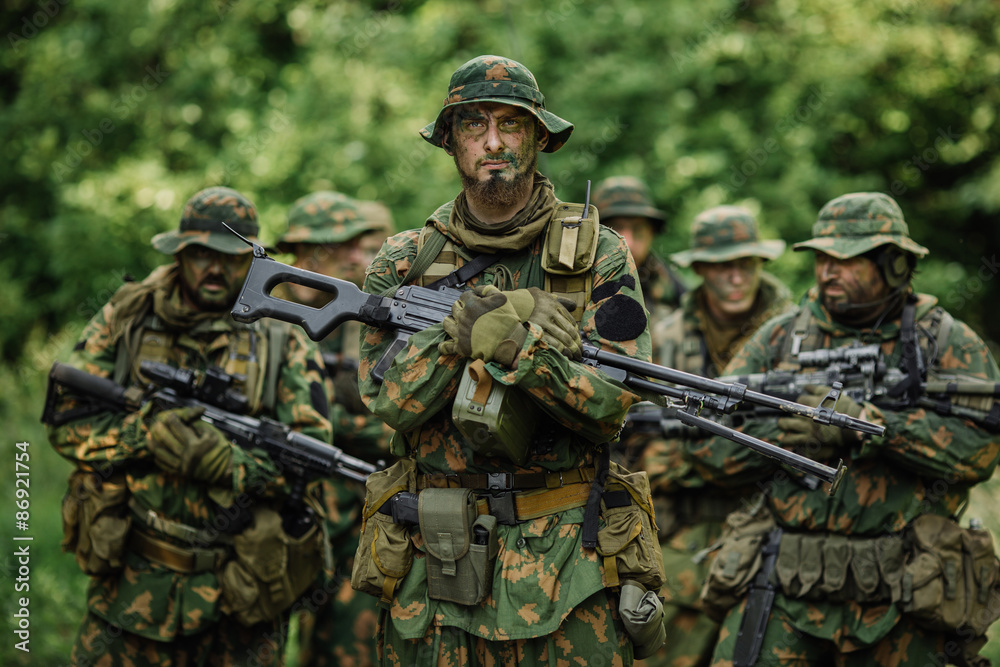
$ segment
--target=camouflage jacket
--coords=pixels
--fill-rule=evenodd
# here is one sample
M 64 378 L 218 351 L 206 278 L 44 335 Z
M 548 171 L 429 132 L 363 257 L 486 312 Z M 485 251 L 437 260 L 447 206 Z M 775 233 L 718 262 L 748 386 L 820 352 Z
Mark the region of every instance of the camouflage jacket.
M 809 490 L 770 459 L 722 438 L 712 438 L 694 452 L 697 472 L 716 483 L 728 485 L 754 483 L 765 493 L 764 501 L 781 526 L 793 531 L 815 531 L 860 537 L 876 537 L 901 531 L 910 521 L 921 514 L 955 515 L 967 499 L 970 487 L 992 476 L 1000 455 L 1000 437 L 962 418 L 945 416 L 919 407 L 890 411 L 864 401 L 861 418 L 887 427 L 884 436 L 865 436 L 857 445 L 839 450 L 848 470 L 837 495 L 829 496 L 824 488 Z M 841 646 L 868 645 L 882 637 L 897 621 L 899 613 L 895 605 L 868 606 L 859 604 L 825 605 L 821 614 L 811 602 L 779 596 L 778 602 L 804 633 L 838 642 Z M 961 374 L 997 382 L 1000 372 L 982 340 L 965 324 L 955 319 L 946 340 L 928 341 L 932 320 L 942 314 L 934 296 L 918 294 L 915 314 L 919 343 L 931 377 L 937 372 Z M 889 367 L 901 366 L 900 317 L 873 330 L 850 329 L 835 323 L 819 302 L 815 286 L 799 306 L 810 311 L 811 321 L 821 335 L 805 339 L 822 339 L 821 348 L 837 348 L 863 337 L 866 342 L 879 342 Z M 723 372 L 727 376 L 770 371 L 782 360 L 777 359 L 800 311 L 796 310 L 771 320 L 751 338 Z M 769 442 L 781 444 L 781 434 L 774 417 L 750 421 L 740 430 Z
M 717 377 L 722 369 L 715 366 L 704 348 L 700 320 L 707 316 L 702 312 L 698 295 L 702 286 L 683 295 L 682 307 L 663 320 L 652 324 L 650 328 L 654 352 L 654 360 L 661 365 L 710 378 Z M 629 443 L 642 450 L 643 469 L 648 471 L 654 494 L 671 493 L 686 488 L 704 487 L 705 479 L 694 471 L 684 452 L 694 441 L 702 439 L 703 432 L 678 424 L 678 430 L 691 436 L 687 438 L 642 438 L 643 442 Z M 733 344 L 736 349 L 758 328 L 772 317 L 791 308 L 791 295 L 787 287 L 771 274 L 763 272 L 757 299 L 754 304 L 753 314 L 746 324 L 740 336 Z
M 654 322 L 680 306 L 683 297 L 689 290 L 678 273 L 669 265 L 651 252 L 644 263 L 637 268 L 641 288 L 646 305 L 651 314 L 650 322 Z
M 409 455 L 415 459 L 419 473 L 565 471 L 593 464 L 598 446 L 615 438 L 627 409 L 641 398 L 600 372 L 557 353 L 541 341 L 541 329 L 531 325 L 515 371 L 490 363 L 485 365 L 494 380 L 526 392 L 540 407 L 539 430 L 525 468 L 500 458 L 485 458 L 474 451 L 451 421 L 451 408 L 466 359 L 439 353 L 438 346 L 447 336 L 439 323 L 410 337 L 408 347 L 396 355 L 380 386 L 371 379 L 370 371 L 394 337 L 389 331 L 363 327 L 360 374 L 362 395 L 371 410 L 404 436 Z M 397 631 L 407 638 L 421 637 L 429 623 L 452 626 L 493 641 L 538 637 L 554 632 L 572 608 L 602 587 L 602 567 L 595 551 L 581 547 L 582 507 L 511 526 L 498 525 L 499 551 L 491 596 L 474 608 L 428 599 L 422 558 L 417 558 L 397 593 L 390 614 Z M 636 339 L 617 341 L 603 339 L 598 332 L 602 305 L 613 308 L 627 298 L 642 303 L 635 267 L 623 238 L 602 226 L 593 268 L 593 291 L 581 321 L 583 337 L 607 350 L 647 360 L 651 357 L 646 328 Z M 503 290 L 543 285 L 544 275 L 540 263 L 545 230 L 524 248 L 504 255 L 501 260 L 470 280 L 467 287 L 494 283 Z M 391 236 L 368 269 L 364 291 L 378 294 L 401 282 L 416 254 L 419 229 Z M 428 221 L 447 235 L 451 202 L 438 209 Z
M 233 475 L 231 485 L 213 487 L 160 470 L 145 445 L 148 431 L 147 409 L 126 414 L 104 412 L 48 430 L 52 446 L 75 465 L 92 469 L 109 462 L 117 473 L 123 471 L 130 494 L 142 509 L 155 511 L 161 517 L 199 528 L 223 532 L 232 524 L 232 506 L 243 498 L 280 497 L 287 491 L 285 481 L 265 452 L 248 452 L 233 445 Z M 128 553 L 123 573 L 91 579 L 87 606 L 92 613 L 137 635 L 163 641 L 208 630 L 221 616 L 219 581 L 214 571 L 185 575 L 152 563 L 135 553 Z M 285 348 L 273 411 L 269 416 L 328 443 L 331 433 L 318 349 L 299 329 L 291 329 Z M 259 337 L 258 343 L 266 346 L 267 329 L 263 322 L 246 325 L 236 323 L 228 314 L 202 321 L 191 329 L 171 332 L 175 344 L 168 351 L 171 365 L 201 370 L 211 365 L 224 365 L 238 330 L 249 326 Z M 68 362 L 94 375 L 112 377 L 121 341 L 111 345 L 109 323 L 115 314 L 110 302 L 88 322 Z M 72 398 L 59 408 L 72 408 Z

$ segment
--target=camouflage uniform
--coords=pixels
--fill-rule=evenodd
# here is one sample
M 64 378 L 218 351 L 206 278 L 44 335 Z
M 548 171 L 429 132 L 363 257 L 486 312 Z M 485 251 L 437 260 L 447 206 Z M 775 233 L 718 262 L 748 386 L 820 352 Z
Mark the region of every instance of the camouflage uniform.
M 619 618 L 615 601 L 605 590 L 603 561 L 593 549 L 584 549 L 580 540 L 585 508 L 576 506 L 512 525 L 497 524 L 498 556 L 493 564 L 492 591 L 479 605 L 461 605 L 428 597 L 424 536 L 414 527 L 410 536 L 417 550 L 410 570 L 400 581 L 390 607 L 380 617 L 378 639 L 382 664 L 487 664 L 520 662 L 554 664 L 588 661 L 592 664 L 631 664 L 632 647 Z M 410 336 L 408 347 L 395 356 L 380 385 L 371 378 L 372 369 L 394 337 L 390 331 L 363 327 L 360 374 L 362 395 L 372 411 L 397 430 L 401 452 L 415 460 L 418 481 L 428 474 L 556 473 L 547 477 L 558 488 L 561 474 L 587 479 L 584 470 L 594 467 L 601 444 L 614 438 L 628 407 L 640 397 L 599 373 L 554 351 L 541 341 L 542 329 L 531 323 L 514 371 L 489 361 L 485 367 L 494 381 L 523 391 L 545 412 L 523 468 L 502 457 L 488 458 L 478 453 L 457 429 L 450 414 L 466 359 L 437 349 L 448 338 L 440 324 Z M 582 317 L 583 336 L 606 349 L 647 360 L 650 353 L 646 322 L 634 266 L 622 237 L 601 227 L 592 268 L 593 290 Z M 485 55 L 468 62 L 454 74 L 445 106 L 474 101 L 500 102 L 529 109 L 549 132 L 548 152 L 563 146 L 573 126 L 545 110 L 543 99 L 530 72 L 513 60 Z M 503 290 L 543 286 L 541 263 L 545 233 L 552 218 L 547 214 L 524 223 L 544 222 L 544 228 L 505 251 L 499 261 L 467 282 L 469 287 L 492 284 Z M 364 290 L 379 294 L 401 283 L 416 255 L 420 229 L 391 236 L 369 269 Z M 472 256 L 460 241 L 463 223 L 455 211 L 460 200 L 442 205 L 425 223 L 455 244 L 455 266 L 464 265 Z M 425 127 L 423 137 L 440 147 L 447 132 L 444 109 L 437 122 Z M 547 179 L 536 173 L 534 189 L 554 199 Z M 639 315 L 626 324 L 608 316 L 612 313 Z
M 326 665 L 372 665 L 375 657 L 376 600 L 352 590 L 349 579 L 360 531 L 360 518 L 364 497 L 364 484 L 340 477 L 323 481 L 328 523 L 337 573 L 331 584 L 332 597 L 314 610 L 303 610 L 299 616 L 299 664 L 319 667 Z M 373 463 L 388 459 L 388 442 L 392 431 L 361 403 L 357 388 L 359 324 L 347 321 L 318 343 L 335 391 L 331 414 L 334 442 L 347 453 Z M 361 203 L 340 193 L 320 191 L 302 197 L 293 204 L 288 216 L 288 230 L 278 239 L 277 248 L 286 253 L 296 244 L 314 245 L 343 243 L 367 234 L 383 238 L 389 232 L 384 220 L 371 220 L 362 212 Z M 367 210 L 377 213 L 376 202 L 366 202 Z
M 685 451 L 703 440 L 701 431 L 676 424 L 677 437 L 645 439 L 640 432 L 630 437 L 640 442 L 628 443 L 641 452 L 641 468 L 649 472 L 668 582 L 663 590 L 668 627 L 668 641 L 656 656 L 647 659 L 645 665 L 707 665 L 715 644 L 719 625 L 702 612 L 698 597 L 712 556 L 702 552 L 719 538 L 726 515 L 739 507 L 740 499 L 748 494 L 745 489 L 706 488 L 705 480 L 694 471 Z M 718 376 L 722 368 L 714 359 L 728 359 L 765 320 L 791 307 L 790 292 L 778 279 L 763 270 L 756 298 L 734 338 L 727 340 L 725 349 L 709 351 L 704 331 L 712 318 L 704 304 L 704 284 L 685 294 L 680 308 L 651 326 L 655 363 L 709 378 Z M 784 241 L 760 240 L 756 218 L 746 209 L 722 205 L 700 213 L 693 222 L 691 249 L 671 256 L 681 267 L 695 262 L 719 263 L 745 257 L 777 258 L 784 249 Z
M 920 627 L 884 589 L 901 580 L 902 560 L 885 560 L 888 546 L 919 515 L 957 516 L 968 497 L 971 486 L 992 476 L 1000 451 L 1000 438 L 970 421 L 920 408 L 888 409 L 864 400 L 859 417 L 886 427 L 884 436 L 866 436 L 820 456 L 834 461 L 842 456 L 848 468 L 839 493 L 830 497 L 824 489 L 811 490 L 801 479 L 777 468 L 773 461 L 725 440 L 714 439 L 695 452 L 697 471 L 710 481 L 728 485 L 756 483 L 763 492 L 757 498 L 784 531 L 777 570 L 780 581 L 786 581 L 781 562 L 786 545 L 825 539 L 817 576 L 827 577 L 826 570 L 846 572 L 844 581 L 821 579 L 834 588 L 820 597 L 794 594 L 779 584 L 758 664 L 914 665 L 937 664 L 947 635 Z M 723 372 L 727 375 L 754 373 L 776 368 L 798 369 L 788 343 L 801 340 L 801 351 L 838 348 L 858 340 L 879 343 L 889 368 L 906 366 L 900 311 L 887 305 L 878 328 L 852 328 L 839 323 L 824 306 L 815 286 L 796 310 L 771 320 L 754 334 Z M 822 209 L 812 231 L 814 238 L 796 245 L 794 249 L 815 249 L 838 259 L 848 259 L 889 245 L 919 258 L 928 251 L 911 239 L 897 202 L 879 193 L 855 193 L 834 199 Z M 1000 372 L 981 339 L 965 324 L 954 319 L 947 334 L 942 326 L 936 342 L 929 338 L 945 314 L 934 296 L 912 293 L 907 274 L 897 289 L 898 304 L 908 299 L 914 308 L 917 340 L 930 377 L 941 371 L 997 382 Z M 712 664 L 731 665 L 745 600 L 727 612 Z M 770 418 L 749 420 L 744 432 L 780 445 L 789 432 Z M 838 556 L 832 545 L 848 541 L 851 547 Z M 844 602 L 830 600 L 845 585 Z
M 232 483 L 211 485 L 158 468 L 147 446 L 150 417 L 145 409 L 125 415 L 101 411 L 48 430 L 52 446 L 81 470 L 94 470 L 107 481 L 123 479 L 131 498 L 131 538 L 122 570 L 91 578 L 88 594 L 88 611 L 73 650 L 73 664 L 166 665 L 280 664 L 286 628 L 279 619 L 245 627 L 223 609 L 220 587 L 220 562 L 228 556 L 227 532 L 234 523 L 236 506 L 261 498 L 281 498 L 288 490 L 284 479 L 266 453 L 246 451 L 232 444 Z M 289 331 L 280 364 L 269 365 L 262 360 L 272 332 L 264 323 L 246 325 L 235 322 L 228 313 L 199 312 L 181 302 L 176 263 L 159 267 L 142 283 L 123 286 L 85 328 L 69 363 L 92 374 L 119 379 L 126 386 L 136 381 L 135 369 L 144 357 L 199 371 L 213 365 L 244 373 L 260 360 L 257 389 L 245 383 L 237 388 L 249 394 L 256 409 L 309 435 L 329 442 L 331 432 L 318 350 L 300 331 Z M 223 219 L 245 236 L 253 238 L 258 231 L 255 207 L 239 193 L 222 187 L 203 190 L 187 201 L 179 230 L 158 235 L 152 242 L 158 250 L 172 255 L 193 244 L 234 256 L 251 249 L 219 226 Z M 135 545 L 137 531 L 185 551 L 206 545 L 217 551 L 214 565 L 186 572 L 167 565 Z M 182 524 L 204 531 L 220 541 L 199 538 L 185 544 L 155 527 Z M 269 368 L 277 369 L 273 407 L 266 410 L 263 398 Z M 73 410 L 77 401 L 64 398 L 60 410 Z
M 594 190 L 593 203 L 600 213 L 602 224 L 606 224 L 614 217 L 643 216 L 652 222 L 655 236 L 663 233 L 666 227 L 665 214 L 653 206 L 651 194 L 645 183 L 634 177 L 619 176 L 603 179 Z M 650 313 L 650 321 L 655 324 L 679 306 L 687 287 L 678 272 L 651 252 L 637 269 L 646 306 Z

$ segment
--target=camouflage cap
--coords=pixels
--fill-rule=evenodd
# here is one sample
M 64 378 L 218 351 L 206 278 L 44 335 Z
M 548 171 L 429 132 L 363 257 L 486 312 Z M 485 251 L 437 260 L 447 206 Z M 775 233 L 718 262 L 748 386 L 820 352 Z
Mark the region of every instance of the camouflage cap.
M 746 257 L 759 257 L 769 260 L 775 259 L 784 251 L 786 244 L 781 240 L 760 240 L 758 225 L 753 213 L 743 207 L 729 206 L 718 206 L 702 212 L 693 220 L 691 249 L 670 255 L 671 259 L 684 268 L 696 262 L 720 263 Z
M 176 254 L 189 245 L 200 245 L 227 254 L 242 254 L 251 252 L 252 248 L 224 227 L 223 222 L 248 239 L 255 241 L 259 231 L 256 208 L 250 200 L 237 191 L 227 187 L 217 186 L 199 191 L 186 202 L 178 230 L 157 234 L 152 240 L 152 244 L 157 250 L 166 254 Z
M 911 239 L 901 209 L 896 201 L 887 195 L 875 192 L 862 192 L 843 195 L 832 200 L 822 207 L 812 228 L 813 239 L 793 244 L 796 251 L 810 249 L 818 250 L 838 259 L 846 259 L 860 255 L 883 245 L 892 244 L 919 257 L 925 256 L 930 251 Z
M 288 213 L 288 229 L 278 239 L 276 245 L 280 252 L 289 252 L 293 243 L 314 244 L 343 243 L 367 232 L 379 230 L 383 227 L 379 223 L 364 216 L 357 201 L 341 193 L 329 191 L 318 191 L 302 197 L 295 201 Z
M 592 196 L 592 202 L 598 209 L 601 221 L 606 224 L 608 219 L 616 217 L 644 217 L 652 220 L 659 231 L 665 222 L 665 213 L 654 206 L 648 186 L 638 178 L 627 176 L 614 176 L 605 179 L 599 183 Z
M 469 60 L 455 71 L 451 78 L 447 96 L 436 119 L 420 131 L 421 136 L 431 144 L 442 148 L 448 127 L 446 111 L 452 107 L 463 104 L 482 102 L 494 102 L 521 107 L 531 112 L 549 132 L 549 140 L 543 151 L 553 153 L 566 143 L 573 129 L 572 124 L 546 110 L 543 96 L 532 73 L 520 63 L 508 58 L 492 55 L 484 55 Z
M 357 204 L 362 215 L 364 217 L 378 226 L 378 231 L 387 236 L 395 235 L 395 225 L 391 211 L 384 203 L 378 201 L 358 200 Z

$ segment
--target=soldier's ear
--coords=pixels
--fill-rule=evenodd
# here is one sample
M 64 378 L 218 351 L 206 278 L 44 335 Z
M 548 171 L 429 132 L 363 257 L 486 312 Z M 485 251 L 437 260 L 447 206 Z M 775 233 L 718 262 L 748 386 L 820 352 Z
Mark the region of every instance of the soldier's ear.
M 550 136 L 548 131 L 541 122 L 536 120 L 536 132 L 538 147 L 538 151 L 543 151 L 549 142 Z

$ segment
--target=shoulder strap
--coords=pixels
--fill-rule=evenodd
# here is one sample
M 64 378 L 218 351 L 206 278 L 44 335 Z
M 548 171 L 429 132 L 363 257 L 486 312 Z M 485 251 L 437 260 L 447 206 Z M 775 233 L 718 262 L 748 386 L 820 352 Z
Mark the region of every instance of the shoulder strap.
M 261 403 L 263 410 L 273 414 L 277 399 L 277 385 L 281 362 L 284 358 L 285 348 L 291 332 L 289 324 L 274 320 L 269 320 L 268 333 L 266 366 Z
M 418 251 L 405 275 L 400 285 L 410 284 L 417 279 L 429 268 L 445 245 L 448 240 L 442 233 L 431 227 L 425 242 L 425 232 L 427 228 L 421 231 L 420 241 Z M 389 296 L 395 292 L 398 286 L 391 286 L 381 296 Z

